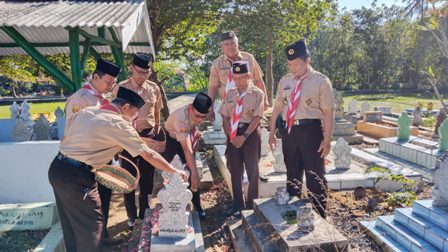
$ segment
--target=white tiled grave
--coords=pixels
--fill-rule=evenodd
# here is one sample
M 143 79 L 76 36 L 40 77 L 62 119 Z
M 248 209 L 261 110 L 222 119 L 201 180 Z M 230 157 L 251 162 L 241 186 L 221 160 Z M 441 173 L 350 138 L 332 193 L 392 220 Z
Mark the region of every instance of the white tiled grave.
M 412 208 L 397 208 L 393 216 L 380 216 L 377 220 L 371 221 L 365 221 L 360 223 L 369 231 L 369 233 L 375 240 L 379 244 L 386 250 L 391 251 L 398 251 L 402 252 L 407 251 L 448 251 L 448 213 L 447 208 L 432 206 L 432 200 L 420 200 L 415 202 Z
M 389 138 L 383 138 L 379 140 L 379 150 L 383 152 L 393 156 L 410 162 L 424 167 L 429 169 L 433 169 L 436 167 L 437 159 L 441 157 L 443 153 L 440 153 L 437 148 L 431 148 L 428 146 L 438 146 L 436 145 L 431 145 L 430 140 L 420 140 L 416 137 L 411 137 L 409 141 L 401 142 L 397 141 L 397 137 L 391 137 Z
M 422 175 L 404 166 L 393 163 L 358 149 L 352 147 L 352 161 L 350 169 L 340 169 L 334 167 L 334 156 L 331 151 L 327 158 L 330 162 L 326 167 L 326 178 L 330 189 L 335 190 L 352 190 L 359 186 L 363 186 L 367 188 L 376 188 L 385 191 L 396 191 L 402 186 L 396 182 L 383 179 L 377 180 L 378 176 L 383 178 L 384 174 L 372 173 L 366 174 L 365 172 L 368 167 L 375 165 L 386 168 L 397 174 L 401 174 L 409 178 L 419 181 L 422 179 Z M 261 158 L 259 166 L 261 175 L 266 175 L 268 182 L 260 181 L 259 190 L 259 198 L 273 197 L 277 187 L 284 187 L 286 184 L 286 173 L 281 173 L 275 172 L 272 164 L 275 160 L 270 151 L 267 156 Z M 225 151 L 226 145 L 214 145 L 214 157 L 219 170 L 229 188 L 232 193 L 231 177 L 226 165 Z M 247 188 L 248 182 L 248 178 L 243 178 L 243 187 Z

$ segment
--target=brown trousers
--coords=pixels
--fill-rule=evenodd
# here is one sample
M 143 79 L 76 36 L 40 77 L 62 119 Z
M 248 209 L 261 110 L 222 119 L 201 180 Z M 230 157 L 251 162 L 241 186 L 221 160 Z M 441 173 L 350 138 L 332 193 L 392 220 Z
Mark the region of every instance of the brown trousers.
M 67 252 L 81 252 L 88 251 L 90 252 L 101 251 L 102 240 L 103 220 L 100 199 L 98 194 L 97 183 L 92 172 L 68 164 L 55 158 L 50 166 L 48 174 L 50 183 L 53 188 L 64 237 L 65 246 Z
M 282 144 L 285 164 L 287 169 L 287 188 L 290 195 L 300 197 L 301 193 L 304 171 L 306 178 L 306 186 L 308 190 L 308 197 L 314 205 L 321 216 L 325 218 L 325 212 L 327 193 L 327 182 L 325 178 L 325 170 L 324 159 L 320 157 L 321 153 L 317 151 L 323 139 L 323 132 L 320 120 L 309 124 L 297 125 L 292 127 L 290 135 L 285 128 L 280 129 L 280 133 L 282 137 Z
M 231 176 L 232 188 L 234 200 L 233 201 L 233 208 L 237 210 L 243 210 L 245 206 L 249 209 L 253 209 L 253 200 L 258 198 L 259 194 L 259 164 L 261 153 L 261 140 L 260 129 L 258 126 L 248 137 L 241 148 L 236 148 L 227 138 L 227 146 L 225 154 L 227 162 L 227 168 L 229 169 Z M 249 180 L 248 193 L 248 197 L 246 203 L 244 200 L 242 184 L 244 169 L 245 169 Z M 237 135 L 242 135 L 248 127 L 238 128 Z

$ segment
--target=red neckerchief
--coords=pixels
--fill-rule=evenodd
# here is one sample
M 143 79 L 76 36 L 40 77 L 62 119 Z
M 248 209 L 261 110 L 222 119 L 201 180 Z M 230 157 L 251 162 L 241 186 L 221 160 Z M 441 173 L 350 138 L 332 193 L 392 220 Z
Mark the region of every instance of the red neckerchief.
M 85 89 L 90 90 L 94 96 L 100 99 L 101 103 L 101 105 L 104 105 L 109 104 L 109 101 L 100 94 L 97 93 L 92 87 L 90 83 L 85 84 L 82 88 Z
M 100 110 L 101 109 L 109 111 L 115 112 L 119 114 L 120 114 L 119 110 L 116 107 L 109 103 L 110 104 L 105 104 L 100 106 Z

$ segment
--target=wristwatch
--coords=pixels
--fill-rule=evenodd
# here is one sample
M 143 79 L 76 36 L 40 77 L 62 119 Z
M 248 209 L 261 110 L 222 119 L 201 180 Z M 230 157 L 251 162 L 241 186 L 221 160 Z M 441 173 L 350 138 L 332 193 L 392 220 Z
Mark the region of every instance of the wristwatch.
M 245 132 L 243 135 L 244 138 L 247 139 L 249 135 L 249 134 Z

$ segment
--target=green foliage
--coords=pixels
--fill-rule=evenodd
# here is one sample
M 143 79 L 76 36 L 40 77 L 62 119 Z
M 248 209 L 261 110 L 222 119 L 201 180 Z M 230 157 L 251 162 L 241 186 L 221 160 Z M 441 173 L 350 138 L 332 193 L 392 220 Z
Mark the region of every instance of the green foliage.
M 434 116 L 429 116 L 427 117 L 423 117 L 422 120 L 422 124 L 420 124 L 424 127 L 426 127 L 430 128 L 434 127 L 434 126 L 436 122 L 436 117 Z
M 382 174 L 376 178 L 377 182 L 384 179 L 392 181 L 403 184 L 401 190 L 408 191 L 412 190 L 412 188 L 416 185 L 415 181 L 404 176 L 400 174 L 393 174 L 389 169 L 381 167 L 376 166 L 368 168 L 365 172 L 366 173 L 377 173 Z
M 12 56 L 0 56 L 0 74 L 10 79 L 15 83 L 24 82 L 35 82 L 37 79 L 36 75 L 37 73 L 36 63 L 32 59 L 30 56 L 24 55 L 16 55 Z
M 297 224 L 297 212 L 293 210 L 288 210 L 282 214 L 283 219 L 287 222 L 286 223 L 291 225 L 293 224 Z
M 387 197 L 386 201 L 389 206 L 401 207 L 406 206 L 406 207 L 410 207 L 414 204 L 413 203 L 417 198 L 414 192 L 404 191 L 406 192 L 396 192 L 392 193 Z

